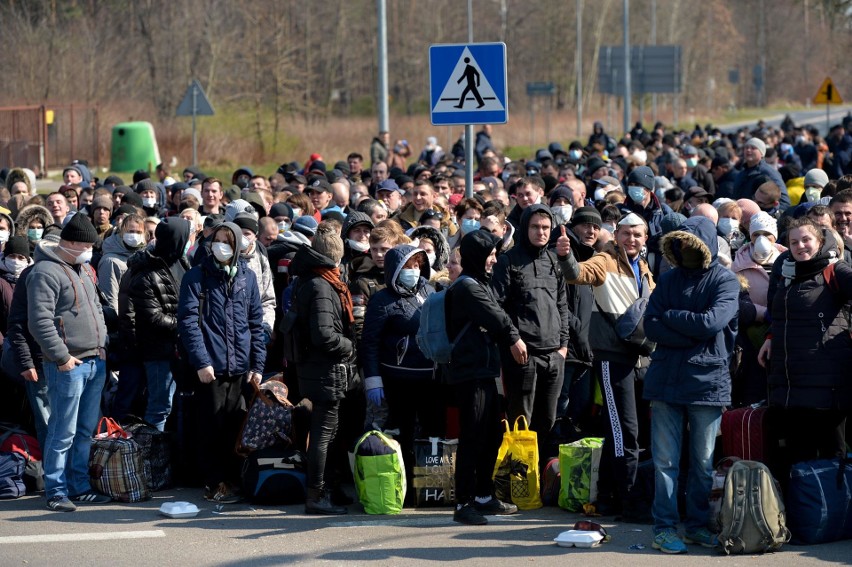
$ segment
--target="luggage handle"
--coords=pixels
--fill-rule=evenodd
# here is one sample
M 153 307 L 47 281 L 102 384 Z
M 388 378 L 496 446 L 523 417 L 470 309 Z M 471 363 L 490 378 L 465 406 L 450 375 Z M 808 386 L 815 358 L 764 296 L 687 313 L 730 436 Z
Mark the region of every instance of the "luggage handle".
M 104 439 L 114 438 L 117 439 L 128 439 L 132 436 L 122 428 L 113 418 L 107 417 L 102 417 L 98 424 L 95 434 L 95 438 Z M 105 431 L 102 431 L 105 425 Z

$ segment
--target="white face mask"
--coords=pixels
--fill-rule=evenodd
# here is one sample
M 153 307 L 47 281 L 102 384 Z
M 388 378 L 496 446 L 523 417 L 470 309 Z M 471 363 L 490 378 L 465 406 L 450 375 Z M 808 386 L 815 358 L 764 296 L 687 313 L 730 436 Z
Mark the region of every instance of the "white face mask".
M 0 243 L 5 244 L 9 239 L 10 235 L 10 231 L 6 230 L 0 230 Z
M 573 211 L 573 207 L 570 205 L 564 205 L 551 208 L 554 218 L 554 225 L 562 225 L 567 223 L 570 219 L 572 215 Z
M 296 207 L 292 208 L 293 212 L 293 218 L 292 220 L 294 221 L 302 215 L 302 210 L 299 208 L 294 208 Z
M 724 234 L 729 237 L 738 229 L 739 223 L 736 219 L 724 217 L 719 219 L 718 223 L 718 227 L 720 231 Z
M 436 258 L 436 254 L 433 252 L 427 252 L 427 256 L 429 264 L 430 268 L 431 267 L 435 264 Z
M 606 230 L 611 233 L 614 233 L 615 228 L 612 224 L 606 223 L 601 224 L 602 229 Z
M 759 263 L 767 260 L 770 256 L 773 249 L 773 246 L 770 240 L 765 236 L 759 235 L 753 243 L 752 248 L 752 259 Z
M 143 244 L 143 235 L 138 233 L 125 233 L 122 237 L 123 241 L 128 247 L 133 248 L 137 248 Z
M 148 208 L 153 208 L 155 207 L 157 202 L 156 198 L 143 198 L 142 201 L 143 207 Z
M 57 246 L 67 253 L 74 256 L 74 264 L 82 264 L 87 263 L 91 260 L 93 252 L 91 248 L 87 250 L 81 252 L 77 250 L 68 248 L 61 246 Z
M 27 260 L 16 259 L 10 258 L 4 258 L 4 264 L 6 268 L 9 273 L 13 273 L 15 277 L 19 277 L 23 270 L 26 269 L 29 264 Z
M 233 248 L 229 244 L 220 242 L 214 242 L 211 247 L 214 257 L 220 262 L 225 263 L 229 261 L 233 256 Z
M 594 200 L 596 201 L 600 201 L 604 200 L 607 193 L 606 189 L 602 187 L 599 188 L 594 191 Z
M 347 239 L 348 243 L 351 249 L 358 252 L 364 252 L 368 251 L 370 247 L 369 242 L 364 242 L 356 241 L 351 239 Z
M 279 234 L 280 233 L 286 232 L 290 230 L 291 224 L 289 221 L 282 221 L 278 223 Z

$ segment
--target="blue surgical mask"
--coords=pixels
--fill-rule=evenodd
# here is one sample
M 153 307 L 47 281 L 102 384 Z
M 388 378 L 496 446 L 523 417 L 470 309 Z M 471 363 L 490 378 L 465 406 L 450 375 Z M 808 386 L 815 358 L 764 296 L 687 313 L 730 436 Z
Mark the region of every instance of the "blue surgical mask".
M 694 168 L 697 166 L 698 162 L 698 158 L 696 157 L 686 158 L 686 163 L 689 168 Z
M 640 186 L 628 186 L 628 195 L 633 202 L 639 204 L 644 200 L 645 196 L 645 189 Z
M 414 289 L 416 286 L 421 272 L 419 268 L 412 268 L 408 269 L 403 269 L 399 271 L 398 280 L 399 284 L 408 289 Z
M 42 239 L 43 233 L 43 229 L 39 228 L 40 229 L 27 229 L 27 236 L 30 241 L 37 241 Z
M 573 149 L 575 150 L 570 150 L 569 153 L 570 157 L 576 160 L 579 160 L 582 156 L 582 152 L 581 150 Z
M 471 232 L 475 231 L 479 229 L 481 225 L 480 221 L 473 219 L 463 219 L 461 225 L 461 230 L 463 234 L 467 234 Z

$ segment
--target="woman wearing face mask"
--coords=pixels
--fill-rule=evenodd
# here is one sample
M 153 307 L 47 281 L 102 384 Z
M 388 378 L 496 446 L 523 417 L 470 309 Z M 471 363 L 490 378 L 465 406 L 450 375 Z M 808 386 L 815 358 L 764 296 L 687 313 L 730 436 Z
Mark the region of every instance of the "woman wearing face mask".
M 23 270 L 33 264 L 27 240 L 22 236 L 11 237 L 4 245 L 2 261 L 0 263 L 0 335 L 7 336 L 8 318 L 15 286 Z
M 370 255 L 370 234 L 375 225 L 368 215 L 362 212 L 355 211 L 351 211 L 347 216 L 343 226 L 341 234 L 344 244 L 344 255 L 340 265 L 341 273 L 341 279 L 345 282 L 349 281 L 348 275 L 350 263 L 356 258 Z
M 443 289 L 449 285 L 449 278 L 447 270 L 447 265 L 449 254 L 449 245 L 441 232 L 433 227 L 427 226 L 421 226 L 414 229 L 410 235 L 412 241 L 416 243 L 416 246 L 426 252 L 430 269 L 429 283 L 437 290 Z
M 409 483 L 413 477 L 409 474 L 414 458 L 413 447 L 415 422 L 419 422 L 422 437 L 442 437 L 444 428 L 444 402 L 434 377 L 434 363 L 422 354 L 415 339 L 420 323 L 421 308 L 426 298 L 435 289 L 428 283 L 429 271 L 427 255 L 424 251 L 409 245 L 399 245 L 390 250 L 385 257 L 385 280 L 387 287 L 374 295 L 367 306 L 359 356 L 364 369 L 366 395 L 369 402 L 378 408 L 386 395 L 390 414 L 386 428 L 398 427 Z
M 108 329 L 112 327 L 118 312 L 118 298 L 120 281 L 127 268 L 127 263 L 130 256 L 144 248 L 147 243 L 147 235 L 142 217 L 136 214 L 131 214 L 124 218 L 118 231 L 104 240 L 102 249 L 103 255 L 97 266 L 98 280 L 98 286 L 107 300 L 105 318 L 108 324 Z
M 742 208 L 735 202 L 731 201 L 723 204 L 718 207 L 719 219 L 717 226 L 718 230 L 730 245 L 732 253 L 736 252 L 740 248 L 745 244 L 745 236 L 741 228 L 740 224 L 743 214 Z
M 738 250 L 731 267 L 732 271 L 745 277 L 749 286 L 749 294 L 757 309 L 757 321 L 764 322 L 768 303 L 767 296 L 772 265 L 780 254 L 787 249 L 776 242 L 777 236 L 777 224 L 775 219 L 765 212 L 759 212 L 751 216 L 749 227 L 750 242 Z
M 34 251 L 35 247 L 47 234 L 49 228 L 55 225 L 51 214 L 45 207 L 38 205 L 27 205 L 20 210 L 16 219 L 14 234 L 20 236 L 27 237 L 30 247 L 31 254 Z M 55 227 L 52 231 L 60 228 Z
M 454 210 L 460 230 L 454 236 L 450 238 L 449 243 L 451 248 L 456 248 L 459 244 L 464 235 L 479 229 L 481 225 L 480 220 L 483 210 L 482 206 L 476 199 L 471 198 L 460 201 Z
M 12 217 L 4 213 L 0 213 L 0 246 L 4 246 L 15 232 L 15 224 Z
M 237 225 L 227 222 L 216 228 L 212 236 L 211 253 L 182 277 L 178 307 L 178 334 L 186 350 L 189 364 L 196 370 L 197 378 L 185 377 L 193 382 L 198 405 L 197 434 L 206 499 L 221 504 L 235 503 L 240 499 L 233 489 L 240 482 L 240 462 L 233 450 L 243 417 L 242 384 L 251 381 L 259 383 L 265 363 L 266 351 L 263 327 L 263 310 L 255 276 L 240 256 L 242 233 Z

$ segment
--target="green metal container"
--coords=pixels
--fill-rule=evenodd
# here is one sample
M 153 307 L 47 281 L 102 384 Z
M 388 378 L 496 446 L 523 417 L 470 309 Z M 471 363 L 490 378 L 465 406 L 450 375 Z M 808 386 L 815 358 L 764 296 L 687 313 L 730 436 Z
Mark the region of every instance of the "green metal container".
M 148 122 L 126 122 L 117 124 L 112 129 L 111 158 L 111 170 L 117 172 L 133 172 L 140 169 L 152 172 L 157 164 L 161 163 L 159 151 L 153 126 Z

